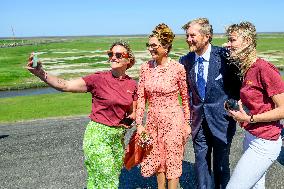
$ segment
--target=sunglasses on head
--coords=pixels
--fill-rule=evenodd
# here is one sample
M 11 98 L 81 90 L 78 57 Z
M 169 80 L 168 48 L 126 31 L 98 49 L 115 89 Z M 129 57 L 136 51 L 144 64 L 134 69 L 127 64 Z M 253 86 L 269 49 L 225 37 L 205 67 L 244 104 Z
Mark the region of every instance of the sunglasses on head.
M 107 54 L 110 60 L 114 55 L 117 59 L 125 58 L 129 58 L 128 53 L 126 52 L 119 52 L 113 53 L 112 51 L 108 51 Z
M 157 49 L 161 46 L 160 45 L 153 43 L 152 44 L 146 43 L 146 47 L 149 48 L 151 47 L 153 49 Z

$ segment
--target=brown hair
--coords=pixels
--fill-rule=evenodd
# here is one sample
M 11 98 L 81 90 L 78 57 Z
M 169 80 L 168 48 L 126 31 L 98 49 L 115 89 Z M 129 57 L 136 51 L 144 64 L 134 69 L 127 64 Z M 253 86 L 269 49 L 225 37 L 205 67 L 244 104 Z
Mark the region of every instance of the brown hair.
M 158 41 L 162 44 L 162 46 L 168 50 L 168 52 L 170 51 L 172 47 L 172 43 L 175 36 L 173 32 L 172 31 L 169 26 L 164 23 L 161 23 L 157 25 L 149 36 L 149 38 L 153 37 L 157 37 Z
M 206 18 L 199 18 L 192 20 L 187 23 L 186 24 L 182 26 L 182 29 L 186 30 L 185 31 L 191 26 L 189 25 L 198 24 L 201 26 L 200 33 L 204 34 L 205 35 L 209 35 L 209 42 L 213 41 L 212 40 L 213 34 L 213 29 L 211 24 L 210 24 L 208 19 Z
M 126 49 L 129 56 L 130 63 L 127 65 L 127 69 L 131 68 L 135 63 L 136 62 L 135 57 L 131 49 L 129 44 L 128 43 L 128 42 L 121 40 L 117 41 L 116 41 L 111 44 L 113 45 L 111 45 L 109 50 L 113 50 L 111 49 L 115 46 L 122 46 Z

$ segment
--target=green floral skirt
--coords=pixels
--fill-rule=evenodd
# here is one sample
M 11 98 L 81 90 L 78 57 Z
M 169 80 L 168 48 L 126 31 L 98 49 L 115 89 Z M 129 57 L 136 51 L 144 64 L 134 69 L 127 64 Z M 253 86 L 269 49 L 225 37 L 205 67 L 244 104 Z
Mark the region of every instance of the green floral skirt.
M 90 121 L 86 129 L 83 142 L 83 148 L 85 159 L 85 164 L 87 171 L 88 175 L 87 186 L 88 189 L 114 189 L 118 188 L 119 184 L 119 177 L 123 164 L 124 147 L 123 142 L 125 132 L 125 128 L 119 127 L 110 127 L 96 122 Z

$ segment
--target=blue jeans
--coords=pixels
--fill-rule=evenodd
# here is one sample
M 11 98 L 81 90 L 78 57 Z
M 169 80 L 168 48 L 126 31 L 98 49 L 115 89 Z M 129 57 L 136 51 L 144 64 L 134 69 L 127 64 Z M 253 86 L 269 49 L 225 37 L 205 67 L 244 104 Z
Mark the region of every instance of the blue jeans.
M 227 189 L 251 189 L 249 188 L 258 189 L 265 189 L 265 174 L 268 169 L 277 158 L 281 150 L 282 142 L 281 137 L 276 141 L 272 141 L 263 139 L 252 135 L 248 132 L 246 132 L 243 144 L 244 153 L 241 158 L 238 162 L 234 170 L 230 180 L 226 188 Z

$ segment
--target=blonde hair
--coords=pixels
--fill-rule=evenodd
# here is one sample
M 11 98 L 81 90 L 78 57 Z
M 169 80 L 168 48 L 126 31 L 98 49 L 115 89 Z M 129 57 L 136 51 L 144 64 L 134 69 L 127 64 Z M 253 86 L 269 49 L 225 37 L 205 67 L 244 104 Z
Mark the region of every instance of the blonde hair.
M 251 40 L 250 41 L 254 48 L 256 48 L 257 44 L 257 35 L 255 26 L 251 23 L 247 21 L 243 21 L 238 24 L 233 24 L 229 26 L 226 30 L 226 34 L 229 35 L 234 32 L 235 32 L 242 36 L 243 38 Z
M 117 41 L 116 41 L 111 44 L 113 45 L 111 45 L 109 50 L 113 50 L 111 49 L 115 46 L 122 46 L 126 49 L 129 56 L 130 63 L 127 65 L 127 69 L 131 68 L 135 63 L 136 62 L 135 57 L 131 49 L 129 44 L 128 43 L 128 42 L 121 40 Z
M 200 33 L 204 34 L 205 35 L 209 35 L 209 42 L 213 41 L 212 40 L 213 34 L 213 29 L 211 24 L 210 24 L 208 19 L 206 18 L 198 18 L 193 20 L 192 20 L 187 23 L 186 24 L 182 26 L 182 30 L 183 29 L 186 31 L 191 25 L 195 24 L 199 24 L 201 26 Z
M 232 57 L 235 59 L 236 59 L 241 62 L 241 69 L 242 75 L 244 75 L 251 65 L 255 61 L 256 57 L 257 36 L 256 29 L 254 25 L 250 22 L 246 21 L 243 21 L 238 24 L 233 24 L 229 26 L 226 30 L 226 34 L 228 37 L 234 32 L 235 32 L 249 43 L 248 46 L 244 47 L 237 55 L 237 57 Z
M 167 48 L 168 52 L 170 51 L 172 47 L 172 43 L 175 36 L 173 32 L 172 31 L 169 26 L 164 23 L 161 23 L 157 25 L 149 36 L 149 38 L 154 37 L 156 37 L 160 43 L 161 43 L 163 47 Z

